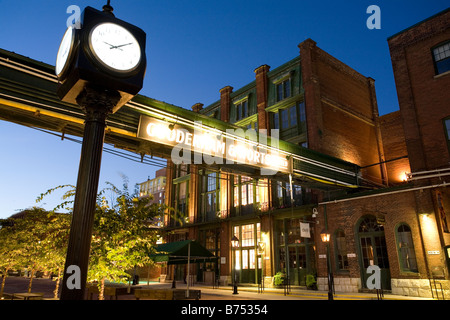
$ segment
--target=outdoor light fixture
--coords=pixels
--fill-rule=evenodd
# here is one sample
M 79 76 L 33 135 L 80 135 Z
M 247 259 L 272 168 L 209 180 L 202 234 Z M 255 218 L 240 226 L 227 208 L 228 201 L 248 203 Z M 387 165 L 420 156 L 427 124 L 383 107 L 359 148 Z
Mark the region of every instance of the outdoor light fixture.
M 330 238 L 330 234 L 325 228 L 320 234 L 322 242 L 326 244 L 327 254 L 326 253 L 327 262 L 328 284 L 328 300 L 333 300 L 333 293 L 332 289 L 333 285 L 333 277 L 331 273 L 330 262 L 329 255 L 330 257 L 330 250 L 329 246 Z
M 234 269 L 233 286 L 233 294 L 238 294 L 237 286 L 236 271 L 236 260 L 235 258 L 234 265 Z M 234 235 L 231 240 L 231 244 L 234 249 L 235 247 L 235 249 L 239 247 L 239 239 Z M 235 252 L 237 251 L 235 251 L 231 254 L 235 256 Z
M 320 234 L 322 242 L 323 242 L 328 244 L 330 240 L 330 233 L 328 233 L 324 228 Z

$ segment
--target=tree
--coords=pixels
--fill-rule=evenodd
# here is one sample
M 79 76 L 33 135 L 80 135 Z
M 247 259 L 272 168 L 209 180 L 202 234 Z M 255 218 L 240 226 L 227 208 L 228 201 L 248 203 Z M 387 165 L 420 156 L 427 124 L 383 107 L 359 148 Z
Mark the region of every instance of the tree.
M 60 281 L 64 267 L 68 243 L 71 219 L 71 214 L 65 214 L 50 212 L 48 215 L 47 236 L 42 243 L 42 247 L 43 253 L 40 265 L 43 270 L 56 275 L 55 282 L 54 298 L 56 299 L 58 295 Z
M 118 282 L 126 282 L 130 275 L 126 272 L 137 266 L 147 265 L 153 263 L 149 257 L 157 240 L 158 230 L 154 226 L 154 222 L 167 208 L 160 204 L 151 204 L 152 197 L 139 198 L 137 187 L 131 194 L 128 187 L 128 179 L 123 177 L 123 186 L 121 190 L 111 183 L 106 183 L 108 187 L 100 191 L 97 197 L 96 211 L 95 212 L 88 273 L 88 281 L 98 283 L 100 295 L 98 299 L 103 299 L 105 281 Z M 50 195 L 55 190 L 68 187 L 69 189 L 63 196 L 63 202 L 54 209 L 71 209 L 72 199 L 75 194 L 75 187 L 71 185 L 63 185 L 49 190 L 41 195 L 38 199 L 39 202 L 46 196 Z
M 2 282 L 0 290 L 0 299 L 3 295 L 4 287 L 9 271 L 15 269 L 20 268 L 17 258 L 20 256 L 20 248 L 19 243 L 16 239 L 16 237 L 11 219 L 2 219 L 0 222 L 1 227 L 0 232 L 0 270 L 2 274 Z
M 52 212 L 48 212 L 41 208 L 34 207 L 34 208 L 23 211 L 20 216 L 12 217 L 2 221 L 2 229 L 0 229 L 0 238 L 2 245 L 0 251 L 0 265 L 5 275 L 2 282 L 1 294 L 3 291 L 8 271 L 12 268 L 20 269 L 25 268 L 29 269 L 30 277 L 28 292 L 31 292 L 33 279 L 37 270 L 50 272 L 63 267 L 65 254 L 64 250 L 67 246 L 67 236 L 69 228 L 69 216 Z
M 151 197 L 139 198 L 137 189 L 131 194 L 128 189 L 128 181 L 124 178 L 123 190 L 120 190 L 112 184 L 108 183 L 109 187 L 103 190 L 100 195 L 94 220 L 94 227 L 88 275 L 89 280 L 98 282 L 100 295 L 98 299 L 103 299 L 105 281 L 124 282 L 131 276 L 126 272 L 137 266 L 141 266 L 152 263 L 149 257 L 157 240 L 158 233 L 153 224 L 154 220 L 163 212 L 164 208 L 161 204 L 150 204 Z M 115 198 L 112 203 L 108 202 L 105 195 L 106 191 L 111 191 Z

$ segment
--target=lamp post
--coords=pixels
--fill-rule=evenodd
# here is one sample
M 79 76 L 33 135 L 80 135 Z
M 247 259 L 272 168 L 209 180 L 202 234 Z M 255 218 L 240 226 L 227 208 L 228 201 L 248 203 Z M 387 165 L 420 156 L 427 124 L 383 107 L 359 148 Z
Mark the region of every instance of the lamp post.
M 326 244 L 327 252 L 326 257 L 327 255 L 327 264 L 328 284 L 328 300 L 333 300 L 333 293 L 332 289 L 333 283 L 330 265 L 330 261 L 329 257 L 330 253 L 329 245 L 330 237 L 330 233 L 329 233 L 324 229 L 320 234 L 322 242 Z
M 238 294 L 236 276 L 236 256 L 234 259 L 234 268 L 233 287 L 233 294 Z M 239 239 L 234 235 L 231 240 L 232 249 L 233 248 L 235 249 L 233 252 L 232 250 L 232 255 L 235 256 L 236 249 L 236 248 L 240 247 L 239 246 Z

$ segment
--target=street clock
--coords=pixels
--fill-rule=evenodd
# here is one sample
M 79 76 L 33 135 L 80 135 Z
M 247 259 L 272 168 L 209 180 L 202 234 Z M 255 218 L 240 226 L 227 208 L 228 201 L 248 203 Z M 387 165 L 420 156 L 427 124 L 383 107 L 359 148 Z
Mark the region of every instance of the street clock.
M 90 7 L 86 7 L 81 16 L 81 29 L 69 27 L 66 31 L 61 42 L 57 57 L 55 72 L 60 82 L 58 94 L 62 101 L 77 104 L 77 99 L 86 86 L 98 87 L 119 92 L 121 98 L 113 110 L 114 113 L 141 90 L 146 69 L 146 57 L 145 53 L 146 37 L 145 32 L 135 26 L 117 18 L 110 11 L 100 11 Z

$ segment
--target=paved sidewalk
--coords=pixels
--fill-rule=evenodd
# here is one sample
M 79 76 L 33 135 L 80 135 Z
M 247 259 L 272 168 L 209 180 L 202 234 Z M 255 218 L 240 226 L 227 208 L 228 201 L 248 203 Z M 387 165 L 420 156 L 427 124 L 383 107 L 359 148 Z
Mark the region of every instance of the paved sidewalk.
M 238 286 L 238 294 L 234 296 L 232 286 L 223 286 L 213 289 L 212 286 L 206 286 L 201 284 L 197 284 L 189 288 L 202 290 L 202 298 L 204 293 L 208 295 L 216 295 L 222 297 L 232 297 L 228 299 L 232 299 L 239 296 L 257 300 L 328 300 L 328 291 L 322 291 L 308 290 L 296 287 L 291 288 L 290 293 L 285 294 L 284 289 L 272 288 L 265 288 L 262 293 L 258 293 L 258 288 L 251 286 Z M 356 293 L 340 293 L 338 292 L 333 295 L 334 300 L 377 300 L 377 294 L 360 292 Z M 382 300 L 434 300 L 430 298 L 403 296 L 384 293 Z M 177 288 L 186 288 L 186 284 L 181 284 L 177 283 Z M 168 284 L 159 284 L 163 286 Z
M 233 294 L 232 286 L 222 286 L 218 288 L 199 284 L 189 287 L 193 290 L 201 290 L 201 300 L 328 300 L 328 293 L 324 291 L 318 291 L 306 290 L 296 287 L 291 288 L 289 294 L 285 295 L 283 289 L 271 288 L 265 288 L 264 293 L 258 293 L 258 287 L 242 286 L 238 286 L 238 294 Z M 28 291 L 29 278 L 19 277 L 8 277 L 5 284 L 4 292 L 9 294 Z M 33 279 L 32 292 L 40 292 L 44 293 L 44 298 L 53 298 L 56 282 L 49 279 L 37 278 Z M 374 293 L 337 293 L 333 296 L 335 300 L 376 300 L 378 296 Z M 433 300 L 428 298 L 402 296 L 390 294 L 384 294 L 383 300 Z M 148 286 L 146 282 L 142 282 L 138 285 L 143 288 L 171 288 L 172 283 L 150 283 Z M 134 300 L 134 295 L 124 295 L 117 298 L 120 300 Z M 187 285 L 181 282 L 176 282 L 177 289 L 187 289 Z M 107 295 L 106 299 L 110 298 Z

